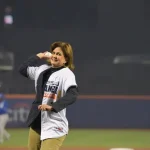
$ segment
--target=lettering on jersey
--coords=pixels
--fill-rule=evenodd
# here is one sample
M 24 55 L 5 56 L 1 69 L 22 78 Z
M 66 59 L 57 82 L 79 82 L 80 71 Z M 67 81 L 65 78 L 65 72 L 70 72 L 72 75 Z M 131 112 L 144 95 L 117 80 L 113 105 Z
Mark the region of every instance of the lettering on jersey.
M 54 127 L 54 131 L 56 131 L 63 132 L 63 128 L 61 127 Z
M 51 99 L 56 99 L 57 96 L 55 95 L 57 94 L 44 92 L 44 97 Z
M 59 87 L 59 82 L 57 81 L 50 81 L 49 83 L 48 81 L 45 87 L 45 91 L 47 92 L 50 92 L 56 94 L 57 93 L 58 85 Z
M 59 84 L 59 82 L 57 81 L 48 81 L 45 87 L 44 93 L 44 97 L 56 100 L 57 96 L 57 92 Z

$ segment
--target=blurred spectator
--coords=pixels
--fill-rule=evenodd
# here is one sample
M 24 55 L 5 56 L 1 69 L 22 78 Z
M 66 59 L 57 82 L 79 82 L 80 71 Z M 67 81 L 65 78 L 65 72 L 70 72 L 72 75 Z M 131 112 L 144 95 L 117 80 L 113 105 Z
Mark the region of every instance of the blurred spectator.
M 4 94 L 0 93 L 0 143 L 2 143 L 5 141 L 3 140 L 8 140 L 10 138 L 10 134 L 7 132 L 5 128 L 7 123 L 9 120 L 8 109 L 8 105 L 5 99 L 5 98 Z

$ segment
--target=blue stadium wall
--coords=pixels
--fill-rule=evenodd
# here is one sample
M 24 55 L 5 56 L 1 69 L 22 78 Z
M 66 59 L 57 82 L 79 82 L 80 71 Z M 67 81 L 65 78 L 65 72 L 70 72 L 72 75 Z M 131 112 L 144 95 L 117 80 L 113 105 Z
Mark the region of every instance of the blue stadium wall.
M 70 128 L 129 128 L 146 129 L 150 128 L 150 108 L 149 110 L 150 102 L 150 96 L 122 96 L 124 95 L 118 96 L 110 96 L 102 95 L 98 96 L 90 95 L 92 96 L 81 95 L 75 104 L 69 106 L 67 110 L 67 117 L 69 121 L 69 124 Z M 26 121 L 30 108 L 31 104 L 34 99 L 34 95 L 6 95 L 9 105 L 9 111 L 10 119 L 8 124 L 7 125 L 8 128 L 27 128 Z

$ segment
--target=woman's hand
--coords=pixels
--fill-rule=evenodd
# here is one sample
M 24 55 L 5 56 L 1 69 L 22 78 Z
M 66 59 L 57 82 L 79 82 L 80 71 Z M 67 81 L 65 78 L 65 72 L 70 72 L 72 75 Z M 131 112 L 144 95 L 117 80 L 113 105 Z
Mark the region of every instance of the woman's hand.
M 39 105 L 38 108 L 39 110 L 44 111 L 51 111 L 52 110 L 52 106 L 45 104 L 41 104 L 43 105 Z
M 51 57 L 51 53 L 47 51 L 45 52 L 36 54 L 38 55 L 35 56 L 37 56 L 41 59 L 50 59 Z

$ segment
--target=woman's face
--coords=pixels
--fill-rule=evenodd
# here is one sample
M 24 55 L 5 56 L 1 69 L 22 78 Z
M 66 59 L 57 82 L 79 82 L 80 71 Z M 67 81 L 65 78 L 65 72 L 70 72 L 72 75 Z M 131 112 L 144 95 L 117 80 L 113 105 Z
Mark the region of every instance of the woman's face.
M 66 62 L 63 52 L 60 47 L 56 47 L 52 52 L 51 59 L 51 63 L 52 67 L 56 68 L 64 66 L 64 65 Z

